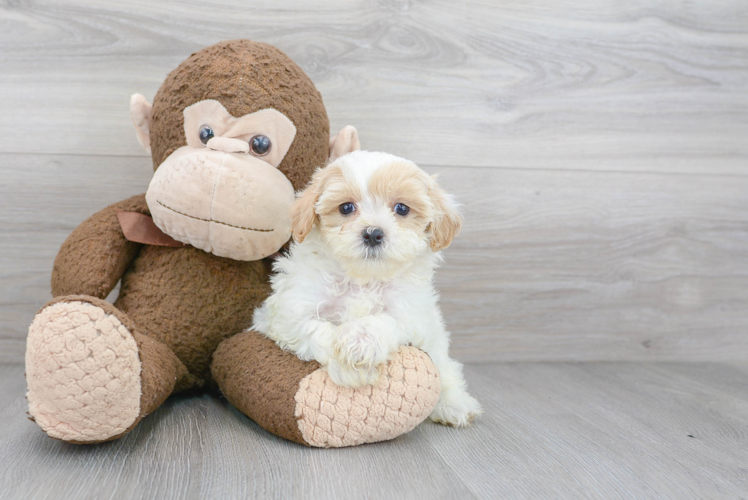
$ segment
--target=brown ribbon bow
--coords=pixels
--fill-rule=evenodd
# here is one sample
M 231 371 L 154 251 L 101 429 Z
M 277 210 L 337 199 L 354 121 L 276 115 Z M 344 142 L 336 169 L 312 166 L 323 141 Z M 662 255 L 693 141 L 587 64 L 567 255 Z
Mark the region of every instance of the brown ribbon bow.
M 151 216 L 137 212 L 118 210 L 116 212 L 122 230 L 125 237 L 128 241 L 157 246 L 174 247 L 184 247 L 188 245 L 175 240 L 156 226 Z

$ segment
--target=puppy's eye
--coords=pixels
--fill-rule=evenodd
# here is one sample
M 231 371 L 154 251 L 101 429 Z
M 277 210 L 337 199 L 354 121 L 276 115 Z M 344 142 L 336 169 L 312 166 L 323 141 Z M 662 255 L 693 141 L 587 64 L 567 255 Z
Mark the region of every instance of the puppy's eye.
M 410 209 L 407 205 L 400 203 L 399 203 L 395 205 L 395 211 L 398 215 L 405 216 L 409 213 Z
M 207 125 L 202 125 L 199 130 L 199 136 L 200 140 L 203 144 L 207 144 L 210 139 L 214 137 L 214 132 L 211 127 Z
M 345 202 L 347 203 L 344 203 L 339 206 L 339 210 L 341 214 L 346 215 L 350 214 L 355 211 L 355 207 L 356 208 L 354 204 L 349 202 Z
M 268 154 L 271 148 L 271 143 L 270 139 L 266 136 L 262 135 L 256 135 L 250 139 L 249 144 L 251 153 L 255 156 L 264 156 Z

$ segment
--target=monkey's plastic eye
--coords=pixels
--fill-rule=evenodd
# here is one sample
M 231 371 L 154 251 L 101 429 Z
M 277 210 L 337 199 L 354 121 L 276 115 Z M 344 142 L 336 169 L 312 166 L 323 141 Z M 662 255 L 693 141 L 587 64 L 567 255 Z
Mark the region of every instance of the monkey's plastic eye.
M 210 126 L 204 125 L 199 128 L 199 136 L 200 140 L 203 144 L 207 144 L 210 139 L 214 137 L 214 131 Z
M 340 213 L 344 215 L 347 215 L 355 211 L 355 207 L 356 208 L 354 204 L 349 202 L 347 202 L 340 205 L 339 208 Z
M 264 156 L 268 154 L 271 148 L 271 143 L 270 139 L 266 136 L 262 135 L 256 135 L 249 140 L 251 154 L 252 153 L 255 156 Z
M 410 209 L 407 205 L 400 203 L 399 203 L 395 205 L 395 211 L 398 215 L 405 216 L 409 213 Z

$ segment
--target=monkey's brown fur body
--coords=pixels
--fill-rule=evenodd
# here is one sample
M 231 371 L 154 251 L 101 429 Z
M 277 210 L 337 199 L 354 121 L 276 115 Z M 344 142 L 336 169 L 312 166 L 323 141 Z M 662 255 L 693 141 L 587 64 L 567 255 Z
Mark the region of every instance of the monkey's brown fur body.
M 219 387 L 225 397 L 264 428 L 287 439 L 313 446 L 341 446 L 388 439 L 407 431 L 428 416 L 438 396 L 438 375 L 425 354 L 413 348 L 403 349 L 384 372 L 378 387 L 355 390 L 332 386 L 316 362 L 303 362 L 278 348 L 272 341 L 247 329 L 251 326 L 253 310 L 268 296 L 271 260 L 240 260 L 217 256 L 189 245 L 180 247 L 156 246 L 128 241 L 119 223 L 117 211 L 152 214 L 144 194 L 113 204 L 84 221 L 63 244 L 54 265 L 52 280 L 53 301 L 42 308 L 31 327 L 27 355 L 30 414 L 50 436 L 77 444 L 113 440 L 125 434 L 174 392 L 201 387 Z M 245 40 L 220 43 L 195 53 L 169 75 L 155 97 L 148 128 L 154 168 L 158 169 L 174 152 L 185 146 L 184 108 L 209 98 L 218 101 L 236 118 L 266 109 L 275 109 L 292 121 L 297 134 L 278 168 L 297 190 L 305 186 L 315 168 L 324 164 L 329 154 L 329 124 L 320 94 L 302 70 L 275 47 Z M 103 300 L 121 279 L 121 292 L 113 306 Z

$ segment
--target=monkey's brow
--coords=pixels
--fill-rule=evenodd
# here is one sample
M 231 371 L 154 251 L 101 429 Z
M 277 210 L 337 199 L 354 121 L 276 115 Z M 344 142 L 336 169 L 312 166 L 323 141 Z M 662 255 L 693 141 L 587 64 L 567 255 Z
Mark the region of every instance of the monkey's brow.
M 261 232 L 271 232 L 275 229 L 262 229 L 250 228 L 239 226 L 234 225 L 224 222 L 216 220 L 211 219 L 207 219 L 201 218 L 184 213 L 174 209 L 164 204 L 159 200 L 157 200 L 157 203 L 167 209 L 179 214 L 196 220 L 208 222 L 213 222 L 235 228 L 246 230 Z

